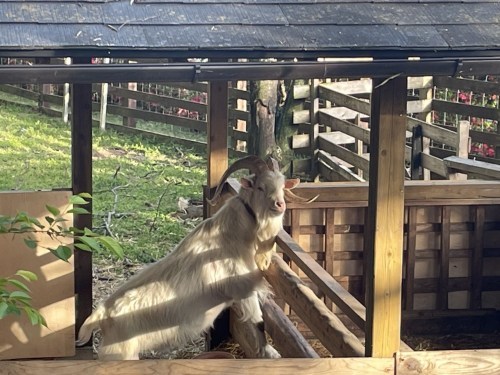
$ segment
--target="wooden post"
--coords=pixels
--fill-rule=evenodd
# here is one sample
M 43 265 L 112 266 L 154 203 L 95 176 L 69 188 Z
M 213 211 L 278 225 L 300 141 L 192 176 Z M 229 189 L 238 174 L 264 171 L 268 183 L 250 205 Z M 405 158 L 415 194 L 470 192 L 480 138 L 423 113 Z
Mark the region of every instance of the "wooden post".
M 419 100 L 433 100 L 433 84 L 428 88 L 419 88 Z M 423 112 L 416 115 L 417 118 L 428 123 L 432 123 L 432 112 Z M 422 142 L 422 152 L 430 155 L 430 138 L 423 137 Z M 430 170 L 426 169 L 423 169 L 422 178 L 424 180 L 431 180 Z
M 107 107 L 107 101 L 109 84 L 105 82 L 103 82 L 101 88 L 100 112 L 100 122 L 99 126 L 101 131 L 105 131 L 106 127 Z M 109 64 L 110 62 L 110 58 L 104 58 L 103 61 L 104 64 Z
M 64 123 L 68 123 L 69 119 L 69 115 L 70 93 L 70 84 L 68 83 L 64 83 L 63 90 L 63 111 L 62 118 Z M 70 57 L 66 57 L 65 59 L 64 57 L 64 64 L 67 65 L 71 65 L 72 62 Z
M 411 180 L 418 180 L 422 174 L 422 158 L 421 154 L 423 151 L 424 137 L 423 139 L 422 125 L 416 125 L 412 130 L 413 135 L 412 138 L 412 145 L 411 168 Z
M 457 128 L 457 134 L 456 155 L 461 158 L 468 159 L 470 142 L 469 137 L 470 121 L 459 121 Z M 463 173 L 449 173 L 449 180 L 467 180 L 467 174 Z
M 204 191 L 205 198 L 211 198 L 214 190 L 228 166 L 228 144 L 227 140 L 228 118 L 228 81 L 216 81 L 209 83 L 208 90 L 207 139 L 208 168 L 207 173 L 207 185 Z M 207 350 L 213 349 L 229 337 L 230 318 L 228 309 L 217 318 L 214 324 L 214 328 L 207 334 Z M 214 208 L 208 205 L 204 199 L 204 216 L 209 217 L 215 212 Z
M 43 108 L 45 108 L 49 107 L 49 103 L 44 101 L 44 96 L 46 95 L 50 95 L 51 93 L 51 84 L 44 83 L 40 85 L 39 92 L 40 93 L 39 98 L 38 106 L 40 111 L 43 111 Z M 46 58 L 44 57 L 42 58 L 37 58 L 35 62 L 37 64 L 42 64 L 49 65 L 51 61 L 50 58 Z
M 317 176 L 318 172 L 318 156 L 318 146 L 319 124 L 319 79 L 310 79 L 310 102 L 309 115 L 310 119 L 309 128 L 309 143 L 311 162 L 311 174 L 310 176 L 311 180 L 315 180 Z
M 366 276 L 366 303 L 367 309 L 366 332 L 366 355 L 376 357 L 391 357 L 400 349 L 401 301 L 401 287 L 403 251 L 404 197 L 404 164 L 405 150 L 407 77 L 397 77 L 386 81 L 379 79 L 374 79 L 371 106 L 370 166 L 369 202 L 365 236 Z
M 136 126 L 136 118 L 132 117 L 123 117 L 123 126 L 125 126 L 135 128 Z M 130 109 L 136 109 L 137 105 L 137 101 L 138 100 L 125 98 L 124 102 L 124 106 Z M 129 82 L 127 85 L 128 90 L 137 91 L 137 83 L 135 82 Z
M 92 194 L 92 84 L 73 84 L 72 91 L 72 186 L 73 195 L 84 192 Z M 76 329 L 77 333 L 84 320 L 92 313 L 92 257 L 91 252 L 75 249 L 75 283 L 76 305 Z M 80 229 L 87 228 L 92 229 L 92 214 L 74 214 L 74 226 Z M 86 64 L 90 63 L 90 58 L 74 58 L 74 64 Z M 90 203 L 86 208 L 91 212 L 92 208 Z

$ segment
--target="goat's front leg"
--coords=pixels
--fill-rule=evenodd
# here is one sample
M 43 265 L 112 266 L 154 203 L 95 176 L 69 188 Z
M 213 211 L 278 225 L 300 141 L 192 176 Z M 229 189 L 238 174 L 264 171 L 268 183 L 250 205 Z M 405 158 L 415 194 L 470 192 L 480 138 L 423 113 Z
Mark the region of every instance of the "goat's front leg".
M 257 347 L 255 349 L 254 358 L 281 358 L 281 356 L 266 340 L 264 322 L 262 316 L 262 312 L 259 301 L 258 293 L 254 291 L 251 296 L 240 301 L 235 304 L 236 309 L 240 314 L 239 318 L 244 322 L 247 322 L 253 326 L 254 336 L 256 340 Z

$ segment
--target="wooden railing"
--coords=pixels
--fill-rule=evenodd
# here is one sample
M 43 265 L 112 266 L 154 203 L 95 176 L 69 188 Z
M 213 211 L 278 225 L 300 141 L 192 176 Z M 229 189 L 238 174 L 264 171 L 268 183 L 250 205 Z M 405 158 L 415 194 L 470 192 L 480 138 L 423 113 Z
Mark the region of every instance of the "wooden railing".
M 312 104 L 317 94 L 324 104 L 323 108 L 314 108 L 315 114 L 311 109 L 294 111 L 293 123 L 298 126 L 298 134 L 293 137 L 292 146 L 298 154 L 307 154 L 312 161 L 317 160 L 317 170 L 327 180 L 342 180 L 361 181 L 369 178 L 369 156 L 367 152 L 370 142 L 370 134 L 369 127 L 371 80 L 362 80 L 322 83 L 313 89 L 313 80 L 309 85 L 295 86 L 294 99 L 308 99 Z M 446 77 L 421 77 L 415 78 L 409 77 L 408 82 L 408 89 L 420 93 L 420 98 L 409 97 L 407 107 L 407 144 L 404 158 L 410 166 L 407 176 L 413 179 L 422 178 L 425 174 L 422 169 L 430 171 L 437 177 L 449 179 L 464 178 L 466 174 L 458 173 L 458 169 L 452 169 L 442 160 L 452 155 L 467 159 L 471 142 L 494 144 L 500 151 L 500 133 L 487 133 L 471 129 L 468 121 L 460 121 L 453 127 L 431 123 L 431 112 L 448 112 L 471 118 L 477 117 L 491 121 L 500 121 L 500 109 L 446 101 L 432 98 L 433 87 L 438 86 L 491 94 L 499 94 L 500 88 L 496 83 Z M 316 173 L 308 168 L 312 165 L 299 160 L 294 162 L 294 173 Z M 473 156 L 484 162 L 499 163 L 499 159 L 486 158 Z M 489 176 L 495 173 L 486 172 L 480 176 Z M 315 119 L 317 124 L 311 124 L 311 118 Z

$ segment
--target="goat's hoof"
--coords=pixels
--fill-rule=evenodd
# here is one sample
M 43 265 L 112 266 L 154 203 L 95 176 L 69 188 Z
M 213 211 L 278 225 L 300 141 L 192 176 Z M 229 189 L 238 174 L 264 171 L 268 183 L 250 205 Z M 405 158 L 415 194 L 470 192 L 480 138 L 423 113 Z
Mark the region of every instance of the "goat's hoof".
M 261 358 L 267 358 L 274 359 L 281 358 L 281 356 L 278 351 L 271 346 L 271 345 L 268 344 L 260 351 L 259 356 Z

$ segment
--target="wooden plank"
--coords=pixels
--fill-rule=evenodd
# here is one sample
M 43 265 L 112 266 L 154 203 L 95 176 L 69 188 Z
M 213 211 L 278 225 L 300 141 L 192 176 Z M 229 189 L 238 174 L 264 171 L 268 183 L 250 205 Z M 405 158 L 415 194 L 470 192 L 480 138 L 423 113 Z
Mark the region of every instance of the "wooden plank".
M 413 114 L 422 113 L 427 113 L 431 111 L 432 109 L 432 99 L 424 99 L 422 100 L 416 100 L 408 101 L 407 106 L 407 113 Z
M 367 289 L 366 294 L 367 317 L 366 324 L 366 356 L 389 357 L 399 350 L 400 346 L 402 257 L 404 214 L 404 169 L 406 128 L 405 123 L 406 97 L 407 81 L 406 77 L 399 77 L 386 81 L 380 79 L 374 80 L 374 90 L 372 95 L 371 142 L 369 201 L 365 239 Z
M 494 145 L 500 145 L 500 134 L 469 129 L 469 134 L 472 142 L 484 143 Z M 498 162 L 498 160 L 495 161 Z
M 322 108 L 319 115 L 320 123 L 324 125 L 329 126 L 335 131 L 339 131 L 344 133 L 355 138 L 363 141 L 363 143 L 369 144 L 370 132 L 368 129 L 364 129 L 350 122 L 337 117 L 331 115 L 331 111 L 326 111 Z
M 24 242 L 26 235 L 2 235 L 0 243 L 0 251 L 2 258 L 0 265 L 0 277 L 12 276 L 19 270 L 27 270 L 36 274 L 39 280 L 27 284 L 31 291 L 32 306 L 38 309 L 47 322 L 47 327 L 32 325 L 24 312 L 21 316 L 11 314 L 0 319 L 0 359 L 62 357 L 74 355 L 75 321 L 74 258 L 70 258 L 68 262 L 63 262 L 50 253 L 47 247 L 54 248 L 61 244 L 72 246 L 73 242 L 71 238 L 53 238 L 43 233 L 33 233 L 28 236 L 39 242 L 35 250 L 29 249 Z M 47 211 L 46 205 L 58 208 L 62 212 L 66 209 L 72 191 L 62 190 L 60 191 L 11 192 L 0 192 L 0 214 L 13 216 L 23 211 L 36 218 L 47 228 L 49 224 L 44 218 L 51 214 Z M 63 215 L 67 222 L 63 224 L 66 228 L 72 226 L 72 214 Z M 0 368 L 4 362 L 0 362 Z
M 444 164 L 449 168 L 455 169 L 467 173 L 474 173 L 483 176 L 483 178 L 493 179 L 496 180 L 500 179 L 500 165 L 493 164 L 475 160 L 461 158 L 456 156 L 451 156 L 444 159 Z
M 408 353 L 399 353 L 396 357 L 396 374 L 401 375 L 433 374 L 438 375 L 482 374 L 491 374 L 500 373 L 500 349 L 489 349 L 487 350 L 464 350 L 442 351 L 427 351 Z
M 334 144 L 324 137 L 323 138 L 323 133 L 319 135 L 319 149 L 324 151 L 343 160 L 356 167 L 362 170 L 367 179 L 369 175 L 369 168 L 370 162 L 366 158 L 355 153 L 339 145 Z
M 443 160 L 438 158 L 434 156 L 423 153 L 421 153 L 422 165 L 422 167 L 428 169 L 434 173 L 435 173 L 443 177 L 448 178 L 449 174 L 448 167 L 447 169 L 447 164 Z
M 109 361 L 82 360 L 76 361 L 65 360 L 57 361 L 17 361 L 3 362 L 0 371 L 0 375 L 19 375 L 23 374 L 38 375 L 63 375 L 83 373 L 87 375 L 120 374 L 134 375 L 153 374 L 198 375 L 214 374 L 227 375 L 241 374 L 246 375 L 258 374 L 275 375 L 322 375 L 332 373 L 336 373 L 344 375 L 357 375 L 361 373 L 368 375 L 385 375 L 394 374 L 394 359 L 358 358 L 326 358 L 324 359 L 248 359 L 172 360 Z
M 118 96 L 127 99 L 133 99 L 138 101 L 147 102 L 153 102 L 159 105 L 166 107 L 175 107 L 182 108 L 186 109 L 190 111 L 195 111 L 203 114 L 207 114 L 207 104 L 200 103 L 156 94 L 145 92 L 132 90 L 116 86 L 109 86 L 109 94 Z
M 357 337 L 345 327 L 345 326 L 324 304 L 299 278 L 286 264 L 280 257 L 275 255 L 269 268 L 265 273 L 266 278 L 273 287 L 276 293 L 288 303 L 322 343 L 334 356 L 339 357 L 345 356 L 350 357 L 362 357 L 364 354 L 364 347 Z
M 274 347 L 276 348 L 283 358 L 319 358 L 319 356 L 316 352 L 284 313 L 282 309 L 275 303 L 273 299 L 269 298 L 262 305 L 263 318 L 265 322 L 265 326 L 266 330 L 272 338 Z
M 309 155 L 311 159 L 311 169 L 310 174 L 311 180 L 315 178 L 317 174 L 317 158 L 318 144 L 319 124 L 318 126 L 319 118 L 320 99 L 319 96 L 319 79 L 310 79 L 310 95 L 309 99 L 310 103 L 309 110 L 309 119 L 310 117 L 309 126 Z
M 319 88 L 319 93 L 320 97 L 324 99 L 332 102 L 339 106 L 343 106 L 367 115 L 370 114 L 370 103 L 364 100 L 359 99 L 350 95 L 344 94 L 338 91 L 332 89 L 321 84 Z
M 3 84 L 1 85 L 0 86 L 0 91 L 13 95 L 17 96 L 38 102 L 39 100 L 40 94 L 37 92 L 21 88 L 21 87 L 16 86 L 8 84 Z
M 495 200 L 500 199 L 500 181 L 485 181 L 477 180 L 457 181 L 452 184 L 449 181 L 439 180 L 433 181 L 405 181 L 405 199 L 407 202 L 428 200 L 433 201 L 441 200 L 450 203 L 454 200 L 461 201 L 488 198 Z M 315 201 L 322 202 L 344 202 L 367 201 L 368 197 L 368 183 L 349 182 L 335 183 L 325 182 L 321 184 L 304 182 L 295 188 L 294 192 L 307 198 L 312 198 L 319 194 L 319 197 Z
M 424 139 L 423 141 L 422 126 L 415 126 L 413 129 L 410 168 L 411 170 L 410 175 L 412 180 L 417 180 L 423 177 L 422 159 L 421 155 L 423 151 L 423 145 Z
M 471 284 L 470 307 L 472 309 L 481 309 L 482 291 L 483 267 L 483 258 L 485 218 L 485 206 L 476 206 L 474 214 L 474 245 L 471 260 Z
M 407 130 L 412 131 L 413 127 L 418 126 L 422 126 L 422 132 L 423 136 L 433 139 L 434 141 L 455 147 L 457 140 L 457 136 L 456 131 L 452 131 L 426 122 L 412 117 L 407 117 Z
M 177 116 L 129 108 L 112 105 L 108 105 L 108 113 L 121 116 L 139 119 L 139 118 L 145 121 L 149 121 L 168 124 L 172 125 L 196 130 L 201 133 L 205 133 L 207 127 L 206 122 Z
M 351 295 L 339 284 L 333 278 L 326 270 L 317 263 L 291 238 L 289 234 L 282 230 L 277 237 L 277 243 L 284 253 L 291 258 L 294 262 L 298 264 L 300 268 L 318 287 L 330 300 L 332 300 L 359 328 L 364 329 L 365 323 L 365 307 Z
M 328 168 L 332 170 L 337 174 L 344 180 L 349 181 L 364 181 L 364 179 L 360 177 L 349 169 L 347 166 L 337 162 L 328 154 L 321 150 L 320 149 L 319 156 L 319 162 L 325 164 Z
M 445 76 L 435 76 L 434 79 L 434 83 L 436 87 L 442 88 L 446 88 L 454 90 L 471 91 L 477 94 L 482 93 L 495 95 L 496 94 L 500 94 L 500 89 L 498 83 L 494 82 L 483 81 L 463 78 L 456 78 Z
M 405 281 L 405 310 L 413 310 L 414 300 L 414 290 L 416 247 L 417 221 L 417 207 L 408 207 L 408 226 L 407 235 L 406 258 Z
M 439 274 L 439 291 L 436 297 L 437 297 L 436 305 L 440 310 L 448 310 L 448 294 L 449 270 L 450 264 L 449 260 L 450 240 L 450 208 L 444 205 L 441 209 L 441 244 L 440 259 L 439 263 L 440 267 Z
M 450 113 L 460 114 L 460 115 L 477 117 L 487 119 L 495 120 L 500 121 L 500 109 L 484 107 L 472 105 L 461 103 L 450 102 L 442 100 L 434 99 L 432 103 L 432 109 L 436 111 Z
M 83 192 L 92 194 L 92 84 L 73 84 L 72 91 L 71 151 L 72 185 L 72 190 L 75 195 Z M 74 255 L 75 261 L 75 285 L 76 307 L 76 324 L 75 328 L 77 332 L 84 321 L 92 312 L 92 256 L 91 252 L 75 249 Z M 85 228 L 92 229 L 92 202 L 86 208 L 91 214 L 74 214 L 74 226 L 82 230 Z M 74 58 L 74 64 L 90 64 L 90 58 Z

